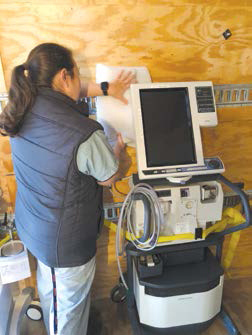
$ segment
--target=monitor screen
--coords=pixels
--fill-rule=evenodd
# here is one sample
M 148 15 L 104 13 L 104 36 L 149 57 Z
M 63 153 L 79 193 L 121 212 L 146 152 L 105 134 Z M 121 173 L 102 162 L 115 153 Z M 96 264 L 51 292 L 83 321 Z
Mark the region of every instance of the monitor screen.
M 215 111 L 215 106 L 213 96 L 213 86 L 211 82 L 205 81 L 195 81 L 193 82 L 138 83 L 131 85 L 131 92 L 132 114 L 134 122 L 138 175 L 140 180 L 164 178 L 171 180 L 174 178 L 186 178 L 194 175 L 216 173 L 216 170 L 207 165 L 208 158 L 204 159 L 202 145 L 200 127 L 205 126 L 215 125 L 217 122 L 216 110 L 213 114 L 209 112 L 210 92 L 212 97 L 211 104 Z M 205 99 L 207 94 L 207 102 Z
M 188 87 L 178 87 L 174 88 L 161 88 L 139 89 L 141 108 L 145 146 L 145 150 L 147 167 L 156 167 L 181 165 L 197 163 L 194 144 L 194 140 L 192 123 L 189 99 L 188 91 Z

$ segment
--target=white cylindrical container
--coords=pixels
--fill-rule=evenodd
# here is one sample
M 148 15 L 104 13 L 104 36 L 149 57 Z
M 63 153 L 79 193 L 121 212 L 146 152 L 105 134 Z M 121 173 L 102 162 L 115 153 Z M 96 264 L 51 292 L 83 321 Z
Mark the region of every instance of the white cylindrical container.
M 6 284 L 21 280 L 31 276 L 31 274 L 28 256 L 27 250 L 22 242 L 17 240 L 18 241 L 11 241 L 3 245 L 0 249 L 0 284 Z

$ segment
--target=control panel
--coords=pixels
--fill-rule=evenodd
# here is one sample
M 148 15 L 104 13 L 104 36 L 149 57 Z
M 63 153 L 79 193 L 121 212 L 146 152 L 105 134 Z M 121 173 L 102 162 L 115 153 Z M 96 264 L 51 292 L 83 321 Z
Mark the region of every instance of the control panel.
M 153 176 L 151 177 L 155 178 L 155 175 L 166 174 L 177 176 L 195 175 L 198 174 L 211 174 L 220 173 L 224 172 L 224 167 L 223 163 L 219 157 L 212 157 L 210 158 L 204 158 L 204 165 L 197 166 L 197 165 L 176 168 L 154 169 L 142 170 L 143 174 Z
M 199 87 L 195 87 L 195 91 L 197 104 L 197 107 L 199 115 L 199 122 L 201 127 L 203 127 L 216 126 L 218 122 L 217 120 L 217 116 L 215 102 L 213 90 L 213 86 L 197 86 Z

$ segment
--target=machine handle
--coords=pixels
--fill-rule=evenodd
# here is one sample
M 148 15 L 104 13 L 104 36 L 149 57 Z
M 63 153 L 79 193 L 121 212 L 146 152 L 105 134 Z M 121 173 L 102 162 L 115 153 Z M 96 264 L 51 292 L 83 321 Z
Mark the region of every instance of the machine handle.
M 134 200 L 140 200 L 143 202 L 144 208 L 144 230 L 143 234 L 139 240 L 139 241 L 143 242 L 143 243 L 149 239 L 150 235 L 150 228 L 151 210 L 149 201 L 145 195 L 143 194 L 137 193 L 132 196 Z
M 251 211 L 250 207 L 249 202 L 245 193 L 237 186 L 222 175 L 220 174 L 219 173 L 217 179 L 224 183 L 226 185 L 236 193 L 240 196 L 244 210 L 244 211 L 246 222 L 226 229 L 221 232 L 217 233 L 219 236 L 223 236 L 246 228 L 252 225 L 251 216 Z

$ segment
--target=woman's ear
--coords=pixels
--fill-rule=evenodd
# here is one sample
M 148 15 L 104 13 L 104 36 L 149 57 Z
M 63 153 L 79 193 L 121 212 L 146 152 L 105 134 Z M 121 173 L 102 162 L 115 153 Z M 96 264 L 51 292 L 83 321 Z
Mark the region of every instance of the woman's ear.
M 67 90 L 69 86 L 67 72 L 65 68 L 63 68 L 57 73 L 53 79 L 52 86 L 54 90 L 61 91 L 63 93 L 65 93 Z
M 67 86 L 67 87 L 69 86 L 68 79 L 68 73 L 66 69 L 64 67 L 62 70 L 61 68 L 59 75 L 60 73 L 60 78 L 62 82 L 62 84 Z

